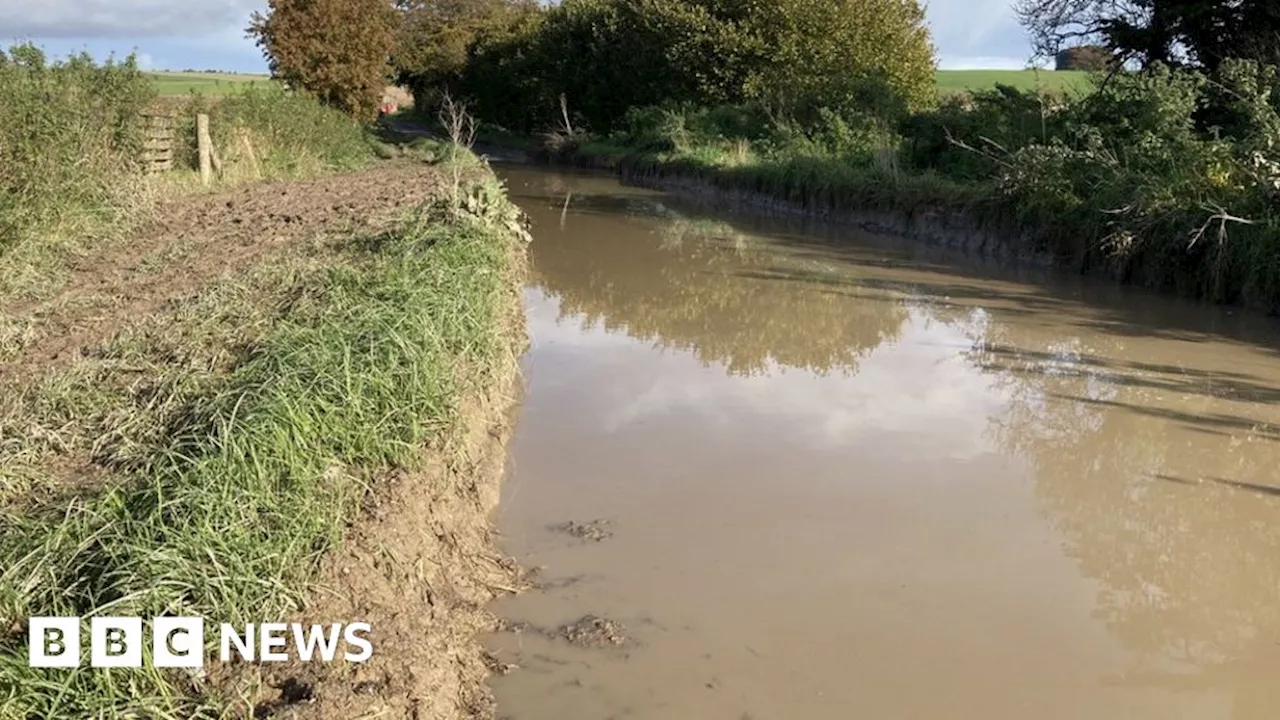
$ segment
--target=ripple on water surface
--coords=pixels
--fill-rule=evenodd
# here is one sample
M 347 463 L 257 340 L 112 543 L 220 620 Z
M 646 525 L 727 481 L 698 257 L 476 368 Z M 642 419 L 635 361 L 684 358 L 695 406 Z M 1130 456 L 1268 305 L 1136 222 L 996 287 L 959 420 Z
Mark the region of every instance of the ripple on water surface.
M 533 344 L 524 361 L 527 383 L 498 520 L 508 547 L 546 586 L 496 605 L 513 629 L 490 638 L 491 652 L 520 669 L 494 681 L 501 715 L 520 720 L 610 718 L 1113 718 L 1269 720 L 1280 716 L 1280 348 L 1275 322 L 1074 280 L 1054 282 L 853 233 L 709 216 L 656 193 L 622 188 L 610 179 L 513 170 L 511 192 L 534 218 L 533 271 L 526 298 Z M 622 638 L 624 642 L 572 643 L 569 636 Z

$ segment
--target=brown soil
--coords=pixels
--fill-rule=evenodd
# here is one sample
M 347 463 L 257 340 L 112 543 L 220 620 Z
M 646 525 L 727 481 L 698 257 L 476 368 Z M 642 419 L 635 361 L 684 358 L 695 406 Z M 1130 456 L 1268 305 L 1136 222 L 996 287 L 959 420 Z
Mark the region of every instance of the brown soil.
M 156 312 L 169 300 L 190 294 L 212 280 L 243 271 L 267 255 L 319 234 L 370 228 L 430 197 L 437 188 L 437 172 L 422 164 L 382 165 L 373 169 L 302 181 L 264 183 L 206 195 L 182 197 L 162 205 L 155 219 L 126 240 L 105 243 L 76 261 L 62 291 L 52 298 L 22 306 L 0 307 L 5 314 L 31 321 L 33 337 L 15 360 L 0 365 L 0 384 L 24 375 L 42 372 L 91 348 L 119 330 L 129 320 Z
M 259 686 L 253 716 L 286 719 L 411 718 L 416 719 L 493 718 L 495 708 L 486 682 L 494 662 L 481 651 L 477 634 L 497 629 L 495 620 L 484 608 L 496 595 L 517 591 L 518 571 L 508 559 L 496 552 L 487 516 L 495 502 L 508 429 L 506 424 L 491 425 L 501 408 L 475 409 L 468 419 L 470 443 L 478 456 L 452 468 L 435 453 L 428 471 L 399 477 L 379 489 L 369 516 L 350 529 L 342 550 L 327 558 L 310 606 L 289 621 L 311 623 L 368 621 L 373 657 L 367 663 L 290 663 L 264 671 L 261 665 L 244 668 L 235 682 L 243 687 Z

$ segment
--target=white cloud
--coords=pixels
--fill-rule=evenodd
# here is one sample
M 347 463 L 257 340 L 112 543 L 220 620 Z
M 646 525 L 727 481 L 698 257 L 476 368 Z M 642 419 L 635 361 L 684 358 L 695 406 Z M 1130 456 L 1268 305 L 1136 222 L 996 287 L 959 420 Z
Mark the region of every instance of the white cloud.
M 1018 22 L 1012 6 L 1014 0 L 929 0 L 926 10 L 928 20 L 943 68 L 1019 69 L 1025 67 L 1031 54 L 1031 47 L 1025 30 Z
M 877 347 L 860 362 L 857 373 L 822 375 L 772 364 L 762 373 L 746 377 L 729 375 L 716 365 L 705 367 L 685 351 L 663 352 L 656 360 L 646 345 L 619 332 L 584 324 L 580 316 L 559 317 L 555 301 L 536 292 L 530 295 L 530 326 L 538 351 L 532 356 L 557 369 L 543 371 L 542 382 L 585 384 L 603 389 L 593 401 L 601 429 L 614 434 L 674 413 L 699 415 L 703 422 L 728 434 L 739 432 L 744 418 L 783 418 L 778 430 L 792 434 L 790 441 L 827 449 L 893 440 L 918 445 L 923 453 L 969 460 L 993 449 L 987 421 L 1007 413 L 1009 398 L 993 377 L 967 360 L 966 353 L 986 332 L 986 316 L 980 311 L 961 323 L 936 321 L 925 311 L 912 310 L 897 339 Z
M 939 54 L 939 69 L 1007 70 L 1023 70 L 1033 65 L 1025 58 L 990 56 L 972 56 Z M 1041 68 L 1052 68 L 1052 61 L 1042 61 L 1033 64 Z
M 245 27 L 252 12 L 265 6 L 263 0 L 4 0 L 0 5 L 0 38 L 74 38 L 203 37 Z

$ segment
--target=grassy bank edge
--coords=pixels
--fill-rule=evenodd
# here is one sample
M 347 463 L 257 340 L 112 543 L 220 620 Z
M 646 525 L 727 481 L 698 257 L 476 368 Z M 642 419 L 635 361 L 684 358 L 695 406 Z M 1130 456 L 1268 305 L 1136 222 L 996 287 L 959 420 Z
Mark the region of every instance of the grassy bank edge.
M 463 431 L 458 411 L 471 397 L 513 371 L 512 356 L 524 335 L 512 322 L 522 261 L 522 222 L 493 175 L 484 170 L 479 179 L 465 181 L 459 194 L 412 212 L 397 230 L 374 237 L 349 238 L 340 251 L 349 260 L 291 288 L 290 308 L 245 355 L 216 393 L 195 399 L 127 482 L 62 507 L 0 515 L 0 619 L 9 632 L 0 646 L 0 718 L 59 717 L 213 717 L 227 708 L 198 677 L 159 671 L 44 671 L 26 667 L 24 618 L 40 615 L 202 615 L 213 621 L 244 622 L 285 615 L 302 604 L 319 559 L 341 542 L 345 525 L 360 514 L 361 498 L 389 473 L 421 467 L 426 446 L 447 453 L 452 434 Z
M 1193 252 L 1174 253 L 1170 244 L 1151 244 L 1129 254 L 1115 253 L 1113 245 L 1120 240 L 1108 228 L 1109 217 L 1084 210 L 1072 213 L 1026 203 L 989 182 L 960 182 L 929 172 L 906 171 L 896 167 L 863 167 L 828 158 L 751 159 L 741 163 L 726 162 L 721 152 L 643 152 L 604 138 L 566 144 L 553 148 L 541 143 L 530 156 L 534 163 L 610 171 L 628 183 L 707 197 L 712 200 L 769 211 L 803 215 L 868 230 L 1061 269 L 1190 299 L 1243 306 L 1272 314 L 1280 313 L 1280 277 L 1258 271 L 1269 264 L 1251 259 L 1265 255 L 1269 237 L 1236 232 L 1241 239 L 1232 244 L 1204 243 Z M 1167 234 L 1180 237 L 1182 230 L 1170 224 Z

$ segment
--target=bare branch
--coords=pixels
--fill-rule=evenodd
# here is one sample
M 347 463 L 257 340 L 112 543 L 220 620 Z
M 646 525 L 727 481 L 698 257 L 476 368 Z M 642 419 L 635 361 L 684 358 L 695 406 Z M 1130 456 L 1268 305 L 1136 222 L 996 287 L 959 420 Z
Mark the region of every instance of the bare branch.
M 1217 239 L 1219 244 L 1224 244 L 1228 238 L 1227 223 L 1232 222 L 1248 225 L 1254 225 L 1255 221 L 1235 216 L 1219 206 L 1205 208 L 1215 213 L 1208 217 L 1203 225 L 1191 234 L 1191 238 L 1188 245 L 1188 249 L 1194 247 L 1198 241 L 1202 239 L 1214 222 L 1218 221 L 1218 228 Z
M 454 100 L 451 94 L 446 91 L 443 96 L 438 118 L 451 140 L 456 145 L 470 149 L 474 143 L 476 128 L 475 118 L 469 113 L 465 104 Z

